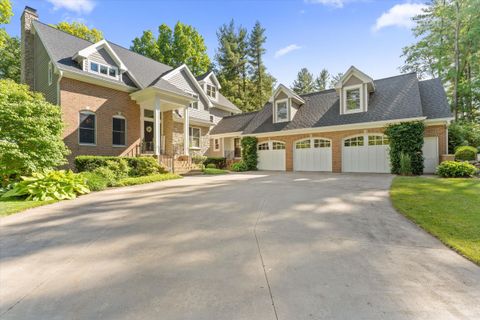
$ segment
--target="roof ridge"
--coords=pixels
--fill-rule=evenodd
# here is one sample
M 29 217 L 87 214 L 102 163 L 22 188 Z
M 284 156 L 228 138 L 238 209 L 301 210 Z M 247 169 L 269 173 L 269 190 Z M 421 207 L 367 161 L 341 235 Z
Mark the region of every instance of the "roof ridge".
M 158 61 L 152 58 L 151 58 L 139 53 L 124 47 L 124 46 L 118 44 L 109 40 L 104 39 L 108 42 L 112 44 L 128 51 L 135 54 L 136 55 L 138 55 L 142 57 L 150 60 L 157 63 L 171 68 L 171 70 L 172 70 L 176 69 L 174 67 Z M 170 71 L 169 69 L 168 71 Z
M 374 81 L 379 81 L 393 78 L 397 77 L 401 77 L 410 75 L 415 74 L 416 76 L 416 72 L 414 71 L 411 72 L 402 74 L 400 74 L 396 75 L 383 78 L 375 79 L 372 81 L 376 82 Z M 417 79 L 418 81 L 418 78 Z

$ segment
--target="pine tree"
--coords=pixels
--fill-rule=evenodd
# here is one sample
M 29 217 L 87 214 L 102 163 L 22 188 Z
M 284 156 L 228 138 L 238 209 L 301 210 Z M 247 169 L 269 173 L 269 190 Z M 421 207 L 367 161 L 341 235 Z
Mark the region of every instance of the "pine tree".
M 334 88 L 335 86 L 340 80 L 343 76 L 343 73 L 340 72 L 335 75 L 331 76 L 330 87 L 330 88 Z
M 329 72 L 324 68 L 325 69 L 322 69 L 319 75 L 315 80 L 315 90 L 320 91 L 327 89 L 328 83 L 330 76 Z
M 293 83 L 291 88 L 298 94 L 304 94 L 312 92 L 315 90 L 315 86 L 313 78 L 313 74 L 309 72 L 307 68 L 303 68 L 297 73 L 297 78 Z

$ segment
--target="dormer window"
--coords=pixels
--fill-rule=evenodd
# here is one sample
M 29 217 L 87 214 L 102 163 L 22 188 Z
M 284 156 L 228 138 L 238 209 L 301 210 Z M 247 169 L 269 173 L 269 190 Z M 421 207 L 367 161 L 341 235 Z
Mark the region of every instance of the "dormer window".
M 288 121 L 288 99 L 283 99 L 285 100 L 280 100 L 276 101 L 275 106 L 276 121 L 274 122 L 283 122 Z
M 116 79 L 118 79 L 118 70 L 116 67 L 110 66 L 95 62 L 91 61 L 89 61 L 89 70 L 91 73 L 95 73 L 103 76 L 110 77 Z
M 347 114 L 350 113 L 362 112 L 365 111 L 363 106 L 364 102 L 364 93 L 365 89 L 361 83 L 360 85 L 350 86 L 343 88 L 343 113 Z
M 217 91 L 216 87 L 209 84 L 206 84 L 206 89 L 207 89 L 206 91 L 208 92 L 206 92 L 208 96 L 214 99 L 216 99 L 217 95 Z

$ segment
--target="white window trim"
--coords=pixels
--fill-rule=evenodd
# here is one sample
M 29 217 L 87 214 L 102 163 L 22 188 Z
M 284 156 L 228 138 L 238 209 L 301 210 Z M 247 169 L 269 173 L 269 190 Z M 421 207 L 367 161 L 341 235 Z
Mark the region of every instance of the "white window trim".
M 275 112 L 275 123 L 277 123 L 288 122 L 290 117 L 290 110 L 288 98 L 286 98 L 284 99 L 276 100 L 275 103 L 274 114 Z M 278 119 L 278 104 L 284 102 L 286 103 L 287 113 L 287 118 L 285 119 Z
M 53 65 L 51 61 L 49 61 L 48 66 L 48 72 L 47 76 L 48 80 L 48 85 L 51 86 L 53 82 Z
M 124 116 L 118 115 L 114 115 L 112 118 L 112 146 L 115 147 L 126 147 L 127 145 L 127 120 Z M 121 145 L 113 144 L 113 118 L 122 119 L 125 121 L 125 129 L 124 133 L 125 137 L 125 144 Z
M 363 84 L 357 84 L 359 85 L 354 85 L 346 87 L 345 87 L 341 90 L 343 91 L 342 104 L 343 114 L 350 114 L 355 113 L 364 112 L 365 108 L 364 107 L 364 93 Z M 357 90 L 355 89 L 359 89 L 360 95 L 360 107 L 359 109 L 349 110 L 347 108 L 347 91 L 353 90 Z
M 206 87 L 205 85 L 206 90 L 205 90 L 208 97 L 213 99 L 216 100 L 217 100 L 218 94 L 218 88 L 212 84 L 206 83 Z M 215 95 L 213 96 L 209 95 L 208 92 L 208 87 L 210 87 L 214 89 L 215 89 Z
M 201 148 L 201 140 L 202 138 L 201 129 L 200 127 L 190 126 L 189 127 L 189 149 L 196 150 L 200 150 Z M 197 147 L 191 146 L 191 139 L 193 138 L 193 134 L 190 133 L 193 133 L 193 129 L 198 129 L 199 131 L 199 138 L 198 136 L 199 142 L 199 146 Z M 190 132 L 191 130 L 192 132 Z
M 220 138 L 214 138 L 213 141 L 214 139 L 213 143 L 214 151 L 220 151 L 221 147 L 220 142 L 221 141 Z M 218 149 L 217 146 L 217 140 L 218 142 Z
M 97 144 L 97 118 L 96 113 L 89 110 L 80 110 L 78 114 L 78 124 L 77 128 L 78 136 L 78 144 L 82 146 L 96 146 Z M 88 143 L 80 142 L 80 116 L 82 113 L 89 114 L 91 114 L 95 116 L 94 133 L 94 135 L 95 143 Z
M 87 68 L 87 72 L 94 74 L 96 74 L 106 78 L 118 80 L 120 76 L 119 71 L 117 67 L 101 63 L 96 61 L 88 60 Z M 91 63 L 94 63 L 98 65 L 98 71 L 96 72 L 92 70 L 91 69 Z M 107 67 L 107 74 L 104 74 L 100 72 L 101 65 L 102 66 Z M 110 76 L 109 73 L 109 69 L 114 69 L 116 72 L 116 76 L 114 77 Z

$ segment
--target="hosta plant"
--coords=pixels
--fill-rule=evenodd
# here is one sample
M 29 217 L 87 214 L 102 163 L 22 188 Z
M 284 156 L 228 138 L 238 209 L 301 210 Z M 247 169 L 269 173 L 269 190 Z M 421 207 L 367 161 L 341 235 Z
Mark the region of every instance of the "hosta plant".
M 26 177 L 22 177 L 22 181 L 15 184 L 12 189 L 2 195 L 3 198 L 12 197 L 25 197 L 26 200 L 35 201 L 55 200 L 74 199 L 78 195 L 85 194 L 90 192 L 86 184 L 85 178 L 83 176 L 76 174 L 71 171 L 59 170 L 60 171 L 48 170 L 46 171 L 33 173 L 32 176 Z

